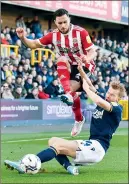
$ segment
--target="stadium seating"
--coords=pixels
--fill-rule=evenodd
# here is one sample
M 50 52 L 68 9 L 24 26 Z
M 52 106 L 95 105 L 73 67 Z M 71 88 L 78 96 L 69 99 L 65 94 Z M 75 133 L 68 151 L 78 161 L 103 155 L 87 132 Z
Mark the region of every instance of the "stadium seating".
M 2 69 L 1 76 L 2 74 L 1 80 L 2 78 L 1 97 L 3 98 L 2 94 L 4 90 L 4 85 L 7 84 L 12 93 L 11 98 L 12 98 L 16 84 L 15 84 L 17 77 L 22 77 L 21 82 L 18 86 L 22 89 L 20 95 L 17 95 L 17 98 L 25 98 L 26 95 L 31 92 L 34 87 L 38 88 L 41 84 L 43 92 L 47 87 L 51 80 L 58 80 L 59 91 L 63 91 L 58 78 L 57 73 L 55 70 L 55 55 L 54 50 L 50 44 L 46 48 L 42 49 L 31 50 L 25 47 L 17 37 L 16 32 L 14 28 L 10 28 L 7 26 L 2 29 L 1 37 L 5 40 L 3 43 L 1 39 L 2 46 L 1 44 L 1 57 Z M 91 79 L 95 86 L 98 91 L 103 94 L 107 91 L 108 87 L 110 81 L 115 80 L 119 80 L 125 84 L 127 90 L 128 92 L 128 67 L 127 63 L 128 51 L 128 43 L 117 43 L 117 41 L 112 41 L 107 38 L 103 38 L 100 40 L 94 37 L 93 41 L 96 47 L 97 55 L 95 59 L 96 65 L 96 70 L 94 74 Z M 33 39 L 37 37 L 35 35 L 30 28 L 27 28 L 27 37 Z M 82 99 L 87 98 L 83 92 L 80 94 Z M 47 32 L 45 29 L 41 34 L 45 35 Z M 56 95 L 54 94 L 49 96 L 52 97 Z M 117 49 L 117 46 L 120 46 L 119 49 Z M 51 63 L 49 68 L 48 63 Z M 7 34 L 11 36 L 6 37 Z M 27 91 L 24 94 L 23 91 Z M 122 50 L 120 54 L 120 49 Z M 10 83 L 8 81 L 12 80 Z M 25 86 L 29 86 L 29 88 Z M 105 71 L 106 68 L 106 73 Z

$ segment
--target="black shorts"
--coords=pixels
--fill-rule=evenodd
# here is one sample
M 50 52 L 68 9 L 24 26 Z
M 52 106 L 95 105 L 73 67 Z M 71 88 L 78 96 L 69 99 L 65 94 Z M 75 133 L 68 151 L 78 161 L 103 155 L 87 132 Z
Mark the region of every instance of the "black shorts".
M 78 82 L 81 82 L 82 81 L 81 78 L 80 74 L 77 68 L 77 65 L 71 65 L 71 69 L 70 80 L 74 80 Z M 83 68 L 85 72 L 88 76 L 88 78 L 91 74 L 89 70 L 87 68 L 83 67 Z
M 71 65 L 71 69 L 70 80 L 73 80 L 81 83 L 81 88 L 77 91 L 82 91 L 83 90 L 82 87 L 82 80 L 79 72 L 77 68 L 79 66 L 75 65 Z M 83 67 L 83 68 L 85 72 L 88 76 L 88 78 L 91 74 L 89 70 L 85 67 Z

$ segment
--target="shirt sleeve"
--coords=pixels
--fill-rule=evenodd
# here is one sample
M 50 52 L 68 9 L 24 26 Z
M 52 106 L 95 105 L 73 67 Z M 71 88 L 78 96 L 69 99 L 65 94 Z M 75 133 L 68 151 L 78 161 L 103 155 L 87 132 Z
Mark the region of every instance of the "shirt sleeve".
M 123 107 L 117 103 L 115 102 L 111 102 L 110 105 L 111 103 L 111 108 L 110 113 L 113 113 L 116 118 L 117 122 L 120 122 L 122 118 L 122 113 Z
M 81 31 L 81 37 L 82 45 L 85 50 L 89 50 L 90 48 L 94 46 L 94 44 L 93 44 L 89 35 L 87 31 L 84 29 L 85 30 Z
M 52 32 L 48 33 L 48 34 L 44 36 L 39 39 L 38 40 L 40 44 L 40 45 L 45 46 L 49 44 L 52 44 Z
M 121 106 L 116 102 L 112 102 L 110 103 L 111 105 L 111 111 L 109 112 L 118 113 L 122 113 L 122 106 Z

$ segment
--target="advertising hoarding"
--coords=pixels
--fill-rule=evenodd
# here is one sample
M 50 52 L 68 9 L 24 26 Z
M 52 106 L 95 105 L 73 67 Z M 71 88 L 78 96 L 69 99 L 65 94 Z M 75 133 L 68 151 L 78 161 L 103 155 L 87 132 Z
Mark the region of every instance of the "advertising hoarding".
M 120 22 L 121 20 L 121 1 L 116 1 L 112 0 L 114 1 L 6 1 L 6 3 L 16 4 L 19 5 L 41 9 L 49 11 L 54 11 L 60 8 L 64 8 L 68 10 L 71 15 L 77 15 L 77 16 L 90 18 L 102 20 L 114 22 Z
M 1 100 L 1 119 L 2 121 L 15 120 L 41 120 L 42 118 L 42 103 L 41 101 L 33 100 L 35 101 L 29 100 Z
M 128 20 L 129 22 L 128 17 L 128 1 L 122 1 L 121 12 L 121 22 L 127 23 L 128 25 Z

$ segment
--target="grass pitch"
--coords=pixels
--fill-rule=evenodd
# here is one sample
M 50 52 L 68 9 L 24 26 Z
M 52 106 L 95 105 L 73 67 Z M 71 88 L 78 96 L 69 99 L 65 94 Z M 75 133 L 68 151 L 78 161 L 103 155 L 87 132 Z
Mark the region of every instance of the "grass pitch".
M 1 143 L 1 170 L 2 168 L 1 177 L 1 183 L 11 183 L 15 184 L 22 183 L 61 183 L 128 183 L 128 130 L 124 128 L 119 128 L 111 141 L 111 145 L 106 155 L 103 160 L 99 163 L 91 166 L 80 167 L 80 174 L 77 176 L 73 176 L 69 174 L 59 165 L 55 159 L 46 163 L 42 164 L 42 168 L 44 168 L 45 172 L 34 175 L 20 174 L 16 171 L 11 171 L 6 169 L 3 163 L 5 159 L 18 160 L 26 154 L 31 153 L 35 154 L 45 148 L 47 148 L 47 142 L 49 138 L 53 136 L 65 137 L 70 140 L 70 132 L 58 132 L 46 133 L 48 132 L 43 133 L 21 134 L 2 134 L 1 137 L 2 138 Z M 76 138 L 81 139 L 87 139 L 89 135 L 88 136 L 88 132 L 83 132 Z

